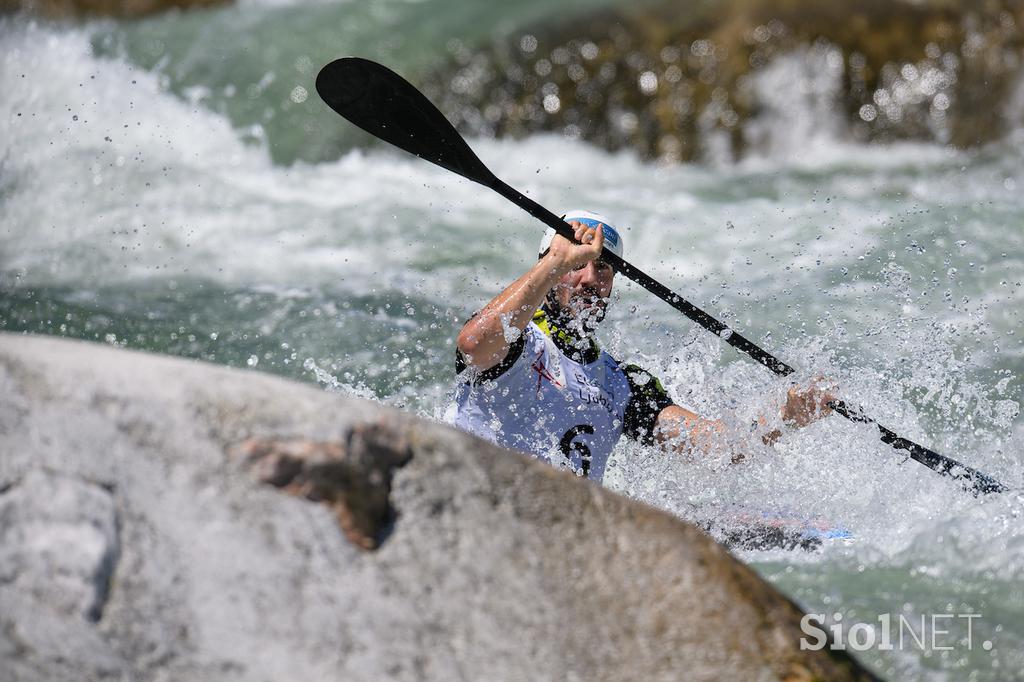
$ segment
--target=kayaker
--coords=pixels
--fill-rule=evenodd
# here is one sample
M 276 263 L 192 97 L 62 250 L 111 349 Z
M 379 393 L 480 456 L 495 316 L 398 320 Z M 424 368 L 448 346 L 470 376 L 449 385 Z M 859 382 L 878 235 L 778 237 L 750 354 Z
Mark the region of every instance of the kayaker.
M 604 318 L 616 275 L 612 267 L 600 259 L 603 247 L 622 257 L 624 244 L 618 231 L 602 216 L 585 211 L 572 211 L 563 218 L 574 230 L 578 245 L 548 229 L 541 242 L 537 263 L 509 285 L 466 323 L 457 337 L 456 368 L 459 373 L 455 425 L 501 445 L 523 451 L 598 481 L 603 478 L 611 451 L 623 434 L 639 442 L 681 452 L 708 452 L 724 441 L 725 425 L 721 420 L 706 419 L 672 399 L 659 380 L 639 366 L 620 362 L 599 347 L 592 334 Z M 830 395 L 816 384 L 808 388 L 792 387 L 779 411 L 784 423 L 801 428 L 829 413 Z M 751 428 L 768 444 L 782 434 L 763 418 Z M 735 462 L 743 453 L 732 453 Z

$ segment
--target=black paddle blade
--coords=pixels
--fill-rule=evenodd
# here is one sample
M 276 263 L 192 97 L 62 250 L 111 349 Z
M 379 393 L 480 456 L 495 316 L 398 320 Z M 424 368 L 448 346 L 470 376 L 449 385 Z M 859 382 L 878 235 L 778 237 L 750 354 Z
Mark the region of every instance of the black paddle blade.
M 322 68 L 316 79 L 316 88 L 323 101 L 340 115 L 367 132 L 408 152 L 476 182 L 490 186 L 495 178 L 442 113 L 417 89 L 396 73 L 381 64 L 359 57 L 347 57 L 333 61 Z

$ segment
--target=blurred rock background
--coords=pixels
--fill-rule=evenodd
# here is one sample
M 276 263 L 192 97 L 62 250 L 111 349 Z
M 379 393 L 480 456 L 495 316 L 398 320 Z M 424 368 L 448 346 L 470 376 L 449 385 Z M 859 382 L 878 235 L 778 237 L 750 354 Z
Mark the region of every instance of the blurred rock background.
M 821 0 L 731 0 L 724 2 L 684 3 L 659 1 L 632 8 L 615 7 L 562 22 L 545 22 L 479 48 L 452 42 L 449 62 L 426 79 L 427 93 L 466 133 L 521 137 L 537 131 L 560 131 L 610 149 L 632 148 L 645 157 L 674 161 L 735 159 L 750 150 L 770 152 L 773 145 L 802 143 L 823 124 L 858 141 L 928 140 L 968 147 L 997 139 L 1019 122 L 1024 6 L 1019 0 L 902 2 L 866 0 L 838 3 Z M 815 119 L 793 129 L 791 140 L 772 139 L 767 133 L 776 119 L 789 117 L 792 109 L 809 111 Z M 792 67 L 797 66 L 800 78 L 792 83 Z

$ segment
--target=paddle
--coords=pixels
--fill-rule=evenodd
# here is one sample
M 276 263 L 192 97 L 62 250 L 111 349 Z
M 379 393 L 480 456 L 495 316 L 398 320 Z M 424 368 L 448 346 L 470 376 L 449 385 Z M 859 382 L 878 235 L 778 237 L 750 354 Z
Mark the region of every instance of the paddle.
M 573 240 L 574 234 L 571 227 L 554 214 L 497 178 L 474 153 L 462 137 L 434 105 L 416 88 L 385 66 L 363 58 L 349 57 L 330 62 L 317 74 L 316 87 L 322 99 L 336 112 L 363 130 L 408 152 L 491 189 L 508 199 L 568 239 Z M 781 377 L 793 374 L 794 369 L 616 255 L 606 249 L 601 258 L 623 274 L 738 350 L 747 354 Z M 836 399 L 830 405 L 837 413 L 853 421 L 875 425 L 883 442 L 908 452 L 910 457 L 942 475 L 958 480 L 965 489 L 975 495 L 1007 491 L 1006 487 L 988 475 L 899 436 L 867 415 L 859 408 Z

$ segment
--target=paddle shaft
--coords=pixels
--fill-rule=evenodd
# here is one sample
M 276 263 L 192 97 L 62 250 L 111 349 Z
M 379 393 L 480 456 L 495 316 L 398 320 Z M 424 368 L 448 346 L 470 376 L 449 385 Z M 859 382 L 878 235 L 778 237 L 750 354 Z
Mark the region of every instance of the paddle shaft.
M 738 350 L 748 355 L 780 377 L 795 373 L 795 369 L 758 346 L 728 326 L 678 295 L 646 273 L 605 248 L 601 258 L 619 272 L 638 284 Z M 836 413 L 853 422 L 871 424 L 878 429 L 881 441 L 895 448 L 907 451 L 912 459 L 943 475 L 959 481 L 965 490 L 975 495 L 1007 491 L 1006 487 L 988 475 L 900 436 L 864 413 L 862 409 L 840 400 L 833 400 L 828 404 Z M 491 176 L 477 180 L 512 202 L 571 241 L 575 241 L 573 229 L 555 214 L 491 174 Z

